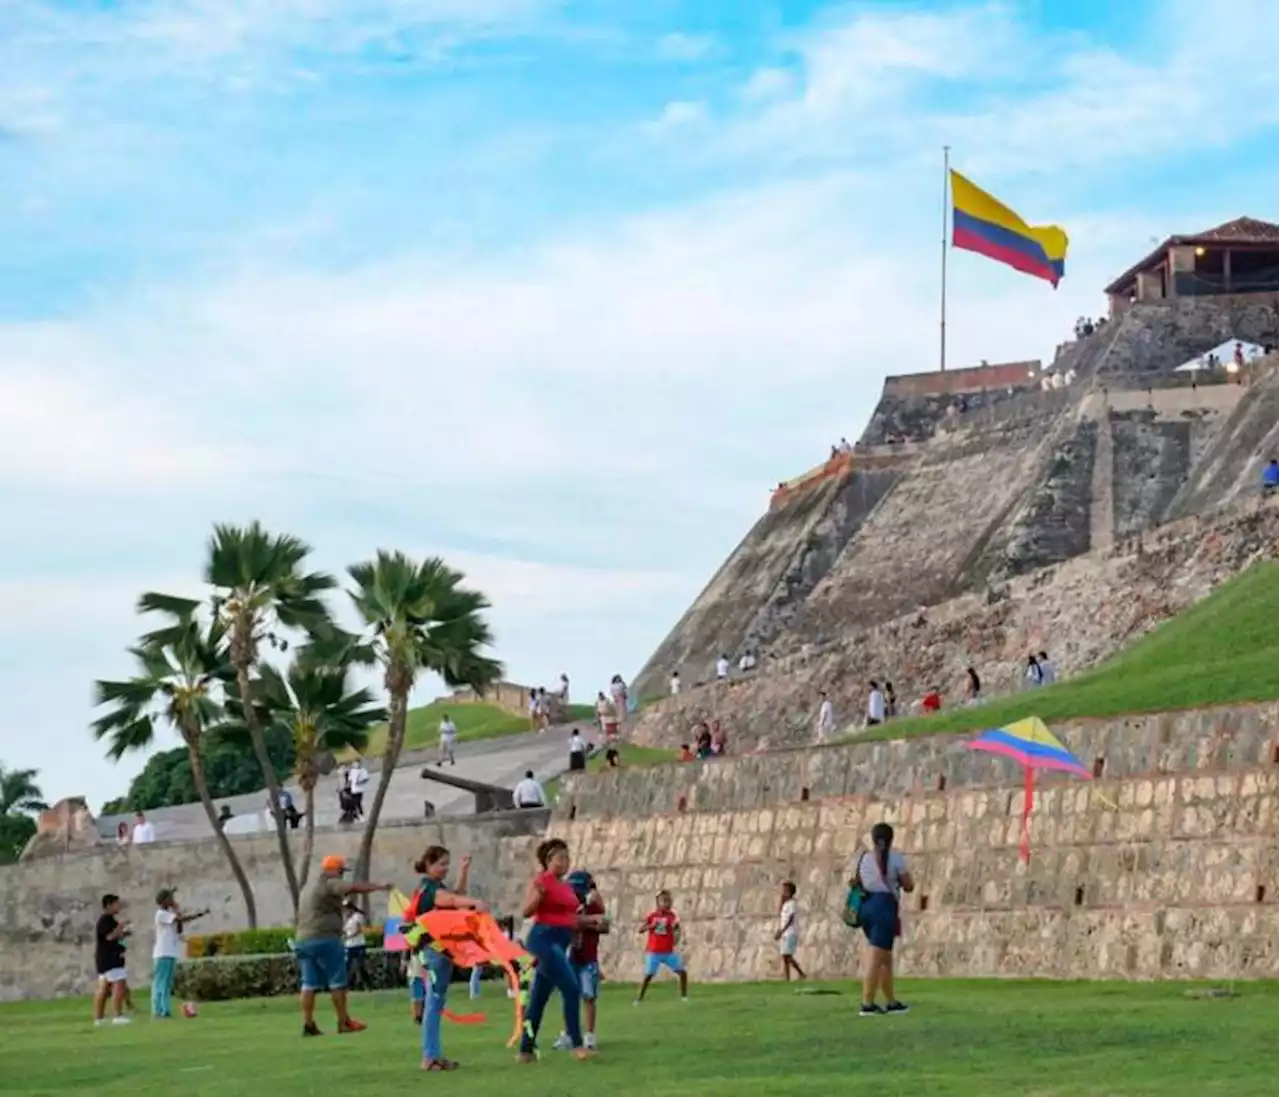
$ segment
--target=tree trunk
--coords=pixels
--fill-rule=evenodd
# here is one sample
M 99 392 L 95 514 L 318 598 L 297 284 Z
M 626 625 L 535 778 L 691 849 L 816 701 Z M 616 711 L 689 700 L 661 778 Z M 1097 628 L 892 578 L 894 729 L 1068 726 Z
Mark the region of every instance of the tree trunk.
M 315 809 L 314 781 L 307 780 L 303 783 L 305 814 L 305 826 L 298 885 L 300 890 L 305 887 L 309 876 L 309 871 L 314 849 Z
M 397 682 L 389 685 L 389 704 L 388 735 L 382 758 L 382 766 L 374 799 L 367 814 L 356 866 L 356 881 L 367 882 L 371 860 L 372 847 L 379 818 L 402 747 L 406 732 L 407 702 L 410 683 L 403 685 Z
M 257 929 L 257 918 L 256 903 L 250 882 L 235 850 L 224 830 L 210 793 L 202 755 L 197 740 L 190 736 L 184 736 L 189 754 L 189 761 L 196 789 L 220 848 L 242 893 L 249 929 Z
M 255 754 L 261 767 L 269 794 L 269 805 L 276 829 L 281 858 L 295 918 L 298 912 L 299 888 L 288 835 L 285 816 L 280 804 L 281 787 L 268 752 L 264 733 L 252 700 L 249 664 L 253 651 L 241 643 L 236 666 L 236 674 L 242 709 Z

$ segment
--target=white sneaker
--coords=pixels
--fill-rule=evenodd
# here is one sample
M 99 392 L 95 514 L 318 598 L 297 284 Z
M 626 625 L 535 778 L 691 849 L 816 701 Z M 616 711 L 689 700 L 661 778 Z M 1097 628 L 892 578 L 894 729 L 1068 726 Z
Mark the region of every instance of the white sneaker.
M 108 1023 L 105 1018 L 94 1019 L 94 1027 L 102 1027 Z
M 587 1033 L 584 1037 L 584 1047 L 588 1050 L 594 1051 L 597 1050 L 597 1041 L 594 1033 Z
M 126 1025 L 131 1023 L 133 1021 L 129 1016 L 124 1015 L 113 1018 L 112 1023 L 114 1025 Z
M 571 1042 L 567 1034 L 562 1032 L 557 1038 L 553 1045 L 553 1049 L 558 1050 L 571 1050 L 572 1046 Z

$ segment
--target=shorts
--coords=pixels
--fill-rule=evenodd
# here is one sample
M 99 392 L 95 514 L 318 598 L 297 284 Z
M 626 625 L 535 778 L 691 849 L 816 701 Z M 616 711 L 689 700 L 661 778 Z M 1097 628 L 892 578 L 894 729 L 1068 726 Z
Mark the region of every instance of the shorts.
M 425 1002 L 426 998 L 426 989 L 424 977 L 416 976 L 409 980 L 409 990 L 411 1001 L 416 1002 Z
M 677 975 L 685 971 L 681 956 L 675 952 L 662 953 L 646 952 L 644 972 L 646 978 L 651 978 L 657 975 L 663 966 Z
M 895 897 L 885 892 L 871 892 L 862 903 L 860 919 L 863 931 L 872 947 L 891 952 L 898 931 L 898 903 Z
M 779 939 L 779 953 L 783 956 L 793 957 L 797 951 L 798 945 L 798 936 L 794 934 L 786 934 Z
M 589 962 L 582 964 L 573 964 L 574 971 L 578 981 L 582 1000 L 593 1001 L 598 998 L 600 981 L 599 966 L 597 962 Z
M 98 974 L 98 979 L 102 982 L 110 984 L 119 983 L 126 983 L 128 978 L 127 968 L 119 967 Z
M 340 939 L 332 938 L 318 938 L 296 942 L 294 948 L 300 971 L 302 991 L 338 991 L 347 989 L 346 952 Z

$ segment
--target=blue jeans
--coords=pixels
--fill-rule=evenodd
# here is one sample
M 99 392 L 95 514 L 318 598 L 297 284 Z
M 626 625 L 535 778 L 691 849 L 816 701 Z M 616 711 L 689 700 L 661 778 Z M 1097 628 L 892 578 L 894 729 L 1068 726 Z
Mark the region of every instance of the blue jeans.
M 442 1014 L 453 972 L 453 965 L 448 955 L 429 948 L 425 956 L 427 991 L 426 1004 L 422 1025 L 422 1053 L 424 1061 L 442 1059 L 441 1034 Z
M 481 994 L 481 987 L 483 968 L 480 964 L 471 969 L 469 981 L 469 996 L 473 999 L 479 998 Z
M 151 1009 L 153 1017 L 171 1017 L 171 994 L 176 966 L 176 959 L 172 957 L 159 957 L 154 959 L 154 967 L 151 988 Z
M 582 1048 L 583 1042 L 580 1021 L 580 981 L 566 953 L 573 939 L 570 929 L 543 926 L 535 923 L 529 933 L 526 946 L 536 962 L 520 1046 L 521 1053 L 533 1054 L 544 1012 L 553 990 L 559 990 L 563 1000 L 565 1029 L 573 1048 Z

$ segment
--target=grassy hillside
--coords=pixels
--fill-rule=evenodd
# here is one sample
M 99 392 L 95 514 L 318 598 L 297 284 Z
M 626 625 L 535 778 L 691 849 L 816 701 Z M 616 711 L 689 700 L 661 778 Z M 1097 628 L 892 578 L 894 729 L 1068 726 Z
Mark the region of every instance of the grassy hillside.
M 853 737 L 860 741 L 995 727 L 1033 714 L 1048 722 L 1080 717 L 1103 716 L 1276 699 L 1278 690 L 1280 571 L 1276 562 L 1261 562 L 1226 584 L 1208 598 L 1164 624 L 1097 668 L 1054 686 L 1001 698 L 977 707 L 946 709 L 936 715 L 897 720 L 885 727 Z
M 410 710 L 407 717 L 405 750 L 435 746 L 439 739 L 439 725 L 443 716 L 447 711 L 458 730 L 458 742 L 465 742 L 502 737 L 531 731 L 531 724 L 527 717 L 511 714 L 493 705 L 482 703 L 456 703 L 445 701 L 437 701 Z M 594 722 L 594 707 L 587 705 L 572 705 L 569 712 L 569 720 L 585 723 Z M 383 748 L 386 730 L 384 726 L 375 731 L 366 752 L 370 756 L 378 756 Z

